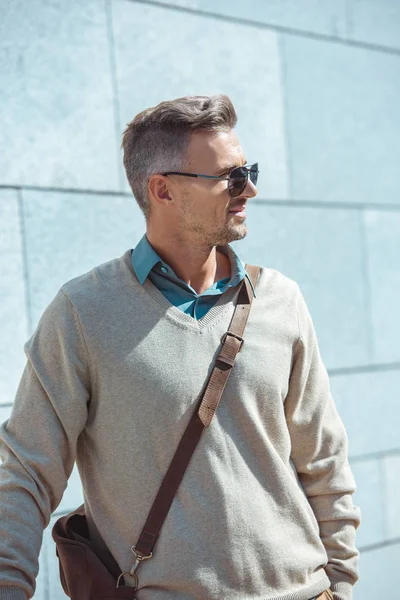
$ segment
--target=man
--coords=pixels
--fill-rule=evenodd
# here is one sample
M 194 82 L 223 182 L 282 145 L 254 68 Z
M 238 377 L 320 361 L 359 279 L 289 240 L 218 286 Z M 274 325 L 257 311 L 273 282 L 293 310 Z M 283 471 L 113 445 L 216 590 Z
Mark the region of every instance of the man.
M 257 165 L 248 165 L 235 131 L 236 113 L 227 96 L 181 98 L 141 112 L 128 126 L 123 136 L 124 164 L 131 188 L 146 217 L 146 233 L 135 249 L 65 284 L 45 311 L 35 333 L 25 346 L 28 359 L 10 419 L 1 429 L 3 463 L 0 480 L 0 600 L 24 600 L 32 595 L 42 532 L 61 499 L 75 460 L 81 475 L 91 538 L 107 545 L 123 572 L 130 571 L 134 558 L 131 551 L 209 373 L 210 366 L 232 316 L 239 283 L 247 276 L 243 264 L 228 243 L 246 236 L 246 202 L 256 195 Z M 297 283 L 274 269 L 262 268 L 242 347 L 214 419 L 201 439 L 172 504 L 151 559 L 142 563 L 139 570 L 138 600 L 306 600 L 316 597 L 349 600 L 357 577 L 358 554 L 353 541 L 360 514 L 350 498 L 355 486 L 348 464 L 346 434 L 335 409 L 312 321 Z M 134 586 L 134 579 L 127 576 L 126 584 Z

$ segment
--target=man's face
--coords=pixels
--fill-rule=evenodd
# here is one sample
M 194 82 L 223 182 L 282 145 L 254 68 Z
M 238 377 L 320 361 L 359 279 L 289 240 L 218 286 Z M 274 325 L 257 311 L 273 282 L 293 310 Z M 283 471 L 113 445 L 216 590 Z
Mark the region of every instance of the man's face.
M 236 198 L 231 198 L 228 191 L 228 182 L 224 180 L 171 176 L 172 189 L 176 205 L 176 214 L 179 237 L 196 245 L 205 245 L 210 247 L 220 245 L 225 245 L 233 241 L 241 239 L 247 234 L 245 208 L 248 199 L 257 195 L 257 189 L 249 180 L 241 195 Z M 236 133 L 232 129 L 228 132 L 196 132 L 191 137 L 188 150 L 188 163 L 185 172 L 212 175 L 222 175 L 227 177 L 234 167 L 244 165 L 246 161 Z

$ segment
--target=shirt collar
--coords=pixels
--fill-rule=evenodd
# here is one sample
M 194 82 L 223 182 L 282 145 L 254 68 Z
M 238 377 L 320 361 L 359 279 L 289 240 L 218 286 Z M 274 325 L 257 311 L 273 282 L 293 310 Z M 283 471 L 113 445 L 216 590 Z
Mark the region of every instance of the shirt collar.
M 161 258 L 148 241 L 146 233 L 141 239 L 132 252 L 132 264 L 139 281 L 142 285 L 155 265 L 160 262 L 164 264 Z M 231 265 L 231 276 L 229 282 L 229 287 L 235 287 L 246 275 L 248 279 L 255 295 L 254 287 L 245 269 L 244 264 L 230 245 L 225 246 L 218 246 L 217 249 L 229 258 Z
M 134 249 L 132 253 L 132 264 L 139 281 L 142 285 L 155 265 L 162 260 L 147 239 L 146 235 L 144 235 Z
M 231 273 L 230 286 L 233 287 L 235 286 L 247 276 L 255 298 L 256 296 L 254 287 L 250 277 L 245 269 L 245 264 L 241 261 L 239 257 L 231 246 L 227 245 L 228 246 L 218 246 L 218 250 L 227 255 L 230 260 L 231 264 Z

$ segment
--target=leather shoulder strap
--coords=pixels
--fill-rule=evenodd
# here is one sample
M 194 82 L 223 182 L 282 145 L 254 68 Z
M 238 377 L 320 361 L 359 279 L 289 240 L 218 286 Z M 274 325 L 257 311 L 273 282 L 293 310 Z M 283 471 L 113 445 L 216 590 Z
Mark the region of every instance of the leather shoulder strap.
M 210 425 L 218 405 L 237 356 L 243 345 L 243 335 L 254 296 L 252 287 L 246 276 L 241 283 L 233 316 L 228 331 L 224 334 L 220 350 L 215 359 L 211 373 L 199 403 L 183 435 L 153 504 L 136 546 L 133 548 L 136 558 L 130 573 L 134 574 L 141 561 L 151 557 L 153 549 L 164 521 L 167 515 L 177 490 L 204 429 Z M 259 267 L 246 265 L 246 269 L 255 288 L 260 271 Z
M 202 422 L 205 427 L 209 426 L 214 415 L 218 405 L 237 356 L 244 342 L 243 337 L 251 306 L 254 296 L 252 287 L 246 277 L 242 283 L 238 295 L 234 313 L 228 330 L 223 337 L 221 350 L 217 356 L 214 365 L 208 384 L 204 392 L 198 413 Z M 250 277 L 254 288 L 257 281 L 260 269 L 257 267 L 249 267 L 246 264 L 246 269 Z
M 254 289 L 256 287 L 259 276 L 261 271 L 260 267 L 252 265 L 250 265 L 246 263 L 245 268 L 245 269 L 251 280 Z

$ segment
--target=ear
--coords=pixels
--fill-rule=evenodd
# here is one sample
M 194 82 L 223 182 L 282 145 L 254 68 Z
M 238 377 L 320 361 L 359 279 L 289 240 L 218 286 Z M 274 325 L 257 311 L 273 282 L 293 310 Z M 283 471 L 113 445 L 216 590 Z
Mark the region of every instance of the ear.
M 148 184 L 148 192 L 151 199 L 159 204 L 166 204 L 171 202 L 172 198 L 170 188 L 170 182 L 167 177 L 160 174 L 155 174 L 150 176 Z

